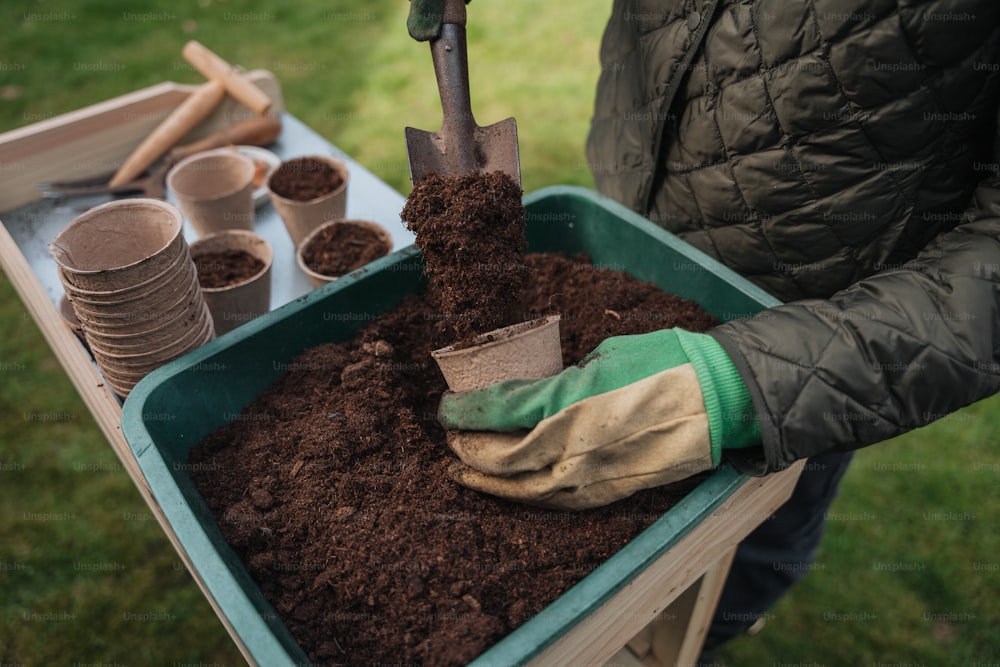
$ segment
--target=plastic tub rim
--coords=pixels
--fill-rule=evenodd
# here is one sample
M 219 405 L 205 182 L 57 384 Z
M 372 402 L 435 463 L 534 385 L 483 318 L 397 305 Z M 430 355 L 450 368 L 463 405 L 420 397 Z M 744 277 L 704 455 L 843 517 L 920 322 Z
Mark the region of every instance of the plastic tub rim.
M 483 667 L 509 663 L 509 653 L 518 654 L 521 661 L 530 661 L 558 640 L 563 634 L 612 597 L 691 531 L 678 532 L 676 524 L 691 527 L 716 509 L 751 478 L 725 463 L 674 507 L 667 511 L 625 546 L 544 609 L 470 662 L 468 667 Z M 278 309 L 155 370 L 137 384 L 122 407 L 123 431 L 139 436 L 129 443 L 145 475 L 171 475 L 165 461 L 141 421 L 145 403 L 164 379 L 202 363 L 221 350 L 255 334 L 259 330 L 293 316 L 298 309 L 364 279 L 369 274 L 420 256 L 415 246 L 408 246 L 327 284 Z M 192 522 L 191 547 L 206 550 L 207 558 L 193 564 L 198 576 L 217 602 L 230 596 L 254 606 L 195 515 L 180 488 L 173 484 L 162 489 L 150 484 L 152 491 L 172 527 L 181 519 Z M 673 247 L 681 242 L 685 253 L 766 309 L 781 302 L 712 258 L 635 213 L 590 189 L 574 186 L 550 186 L 524 197 L 525 208 L 545 198 L 565 195 L 584 198 L 640 227 L 644 231 Z M 246 619 L 245 632 L 232 625 L 252 656 L 262 664 L 283 664 L 304 660 L 300 647 L 297 655 L 290 655 L 261 615 Z M 692 510 L 690 499 L 696 493 L 713 499 Z M 560 632 L 550 633 L 544 622 L 554 618 L 560 622 Z M 525 654 L 522 646 L 534 647 Z

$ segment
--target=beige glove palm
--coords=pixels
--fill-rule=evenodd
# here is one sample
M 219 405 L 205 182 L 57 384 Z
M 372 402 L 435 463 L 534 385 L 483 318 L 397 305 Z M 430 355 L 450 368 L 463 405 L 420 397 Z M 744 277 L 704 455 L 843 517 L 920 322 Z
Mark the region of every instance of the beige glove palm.
M 673 482 L 713 467 L 707 417 L 697 377 L 691 364 L 665 371 L 623 388 L 579 401 L 541 422 L 526 435 L 496 433 L 450 432 L 448 444 L 464 463 L 453 466 L 452 475 L 463 485 L 486 493 L 539 506 L 576 510 L 608 504 L 641 490 Z
M 711 337 L 675 329 L 607 339 L 581 365 L 568 368 L 555 377 L 538 380 L 511 380 L 477 391 L 445 395 L 439 410 L 439 419 L 449 432 L 449 445 L 463 462 L 452 467 L 452 475 L 463 485 L 496 496 L 540 506 L 568 509 L 581 509 L 608 504 L 641 490 L 683 479 L 718 464 L 724 435 L 728 446 L 747 446 L 759 438 L 752 416 L 752 407 L 744 384 L 723 349 Z

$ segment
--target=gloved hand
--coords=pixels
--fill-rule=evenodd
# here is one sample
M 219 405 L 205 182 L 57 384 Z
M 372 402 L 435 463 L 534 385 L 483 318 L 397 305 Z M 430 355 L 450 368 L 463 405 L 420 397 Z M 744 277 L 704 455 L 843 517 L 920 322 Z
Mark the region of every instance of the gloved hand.
M 760 434 L 748 391 L 724 349 L 710 336 L 667 328 L 647 334 L 608 338 L 580 363 L 549 379 L 506 381 L 476 391 L 444 394 L 437 417 L 449 432 L 449 445 L 462 461 L 452 467 L 453 478 L 471 489 L 530 504 L 561 509 L 583 509 L 608 504 L 644 489 L 676 481 L 718 465 L 722 447 L 733 448 L 759 444 Z M 509 433 L 520 429 L 533 429 L 528 433 Z
M 407 21 L 407 26 L 410 36 L 416 41 L 427 41 L 435 39 L 439 36 L 444 14 L 445 0 L 411 0 L 409 13 Z M 465 0 L 466 4 L 471 0 Z

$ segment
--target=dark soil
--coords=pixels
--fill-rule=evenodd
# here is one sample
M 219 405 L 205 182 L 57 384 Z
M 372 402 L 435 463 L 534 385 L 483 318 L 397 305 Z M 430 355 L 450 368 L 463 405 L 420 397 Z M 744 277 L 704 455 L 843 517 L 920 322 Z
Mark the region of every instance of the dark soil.
M 194 261 L 198 276 L 199 285 L 203 288 L 217 288 L 242 283 L 252 278 L 264 269 L 264 262 L 246 251 L 238 250 L 231 250 L 220 252 L 207 252 L 194 257 Z
M 502 171 L 485 174 L 477 173 L 460 177 L 430 176 L 416 185 L 408 198 L 401 217 L 415 234 L 415 245 L 422 250 L 428 283 L 428 297 L 443 318 L 450 323 L 454 335 L 447 342 L 460 347 L 476 335 L 520 321 L 514 315 L 517 294 L 528 274 L 524 261 L 525 223 L 521 187 Z
M 345 223 L 331 225 L 319 232 L 310 244 L 303 252 L 303 260 L 310 269 L 326 276 L 340 276 L 387 254 L 392 247 L 374 231 L 365 227 Z
M 411 295 L 398 307 L 370 322 L 350 342 L 317 346 L 294 359 L 285 375 L 233 420 L 190 451 L 191 475 L 227 538 L 310 660 L 323 665 L 417 664 L 464 665 L 534 615 L 620 549 L 697 484 L 701 476 L 674 485 L 648 490 L 606 507 L 577 513 L 543 510 L 482 495 L 455 484 L 446 472 L 455 459 L 434 416 L 445 382 L 428 354 L 447 331 L 426 299 Z M 528 255 L 530 283 L 520 292 L 517 311 L 534 314 L 560 312 L 565 362 L 576 363 L 606 337 L 676 326 L 702 332 L 718 323 L 694 305 L 622 274 L 553 255 Z
M 288 199 L 300 201 L 308 201 L 332 192 L 339 188 L 343 183 L 343 176 L 328 163 L 308 157 L 304 157 L 285 161 L 270 177 L 269 186 L 273 192 Z

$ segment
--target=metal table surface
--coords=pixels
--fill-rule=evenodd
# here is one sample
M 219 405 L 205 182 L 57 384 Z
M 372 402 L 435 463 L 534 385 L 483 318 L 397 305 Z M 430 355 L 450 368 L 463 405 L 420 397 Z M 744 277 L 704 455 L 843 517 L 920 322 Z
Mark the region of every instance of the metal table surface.
M 345 161 L 350 169 L 346 217 L 369 220 L 384 225 L 392 235 L 394 251 L 412 244 L 414 236 L 401 222 L 400 214 L 406 198 L 289 113 L 283 113 L 280 140 L 268 148 L 283 160 L 306 155 L 329 155 Z M 108 200 L 106 195 L 58 200 L 42 200 L 2 214 L 4 224 L 54 304 L 58 305 L 63 289 L 48 248 L 49 241 L 67 224 L 85 209 Z M 269 241 L 274 251 L 271 303 L 272 310 L 310 291 L 312 287 L 307 277 L 296 264 L 295 249 L 280 217 L 269 201 L 257 207 L 254 231 Z M 199 238 L 185 217 L 184 234 L 189 243 Z M 166 199 L 176 204 L 169 192 Z

